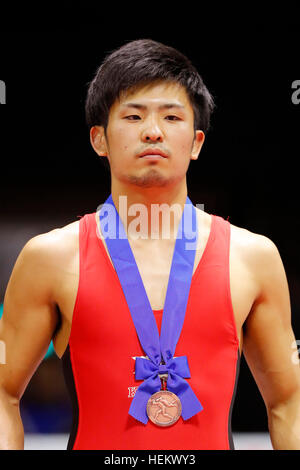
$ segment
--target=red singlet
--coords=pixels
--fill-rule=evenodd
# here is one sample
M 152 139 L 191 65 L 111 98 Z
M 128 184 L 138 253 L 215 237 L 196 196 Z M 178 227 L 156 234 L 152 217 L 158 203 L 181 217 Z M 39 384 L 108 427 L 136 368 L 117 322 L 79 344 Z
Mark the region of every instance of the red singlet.
M 239 347 L 230 294 L 229 267 L 230 224 L 219 216 L 213 216 L 209 238 L 201 259 L 193 276 L 184 324 L 175 352 L 175 356 L 187 355 L 191 376 L 188 381 L 203 407 L 202 411 L 187 421 L 181 418 L 171 427 L 158 427 L 150 421 L 145 425 L 137 421 L 128 414 L 133 394 L 142 381 L 134 381 L 135 356 L 144 356 L 119 280 L 106 252 L 102 241 L 97 235 L 95 212 L 81 217 L 79 235 L 80 263 L 79 283 L 68 347 L 63 357 L 63 367 L 74 410 L 73 424 L 67 449 L 104 449 L 108 450 L 143 449 L 189 450 L 204 449 L 233 449 L 231 430 L 231 416 L 239 368 Z M 160 328 L 163 310 L 153 312 Z

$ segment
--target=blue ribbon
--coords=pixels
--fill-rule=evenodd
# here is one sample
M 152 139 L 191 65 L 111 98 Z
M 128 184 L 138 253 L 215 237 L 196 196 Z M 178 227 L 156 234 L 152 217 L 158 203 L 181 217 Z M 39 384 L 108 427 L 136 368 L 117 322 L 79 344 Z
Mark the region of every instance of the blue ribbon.
M 161 336 L 159 335 L 152 309 L 121 220 L 110 195 L 100 209 L 99 216 L 102 234 L 105 238 L 107 247 L 118 276 L 142 347 L 147 355 L 148 359 L 137 357 L 135 365 L 135 379 L 144 381 L 138 388 L 133 399 L 129 410 L 129 414 L 146 425 L 148 419 L 146 408 L 150 396 L 161 389 L 161 383 L 159 374 L 168 374 L 167 383 L 167 389 L 177 395 L 180 399 L 182 407 L 182 417 L 185 421 L 204 409 L 185 378 L 190 378 L 190 372 L 186 356 L 174 357 L 175 350 L 183 325 L 193 271 L 197 236 L 197 222 L 195 209 L 188 196 L 186 202 L 178 230 L 172 262 L 162 319 Z M 105 232 L 105 213 L 112 215 L 111 208 L 116 220 L 108 220 L 109 230 Z M 111 226 L 116 227 L 116 233 L 112 233 Z M 195 224 L 196 229 L 192 231 Z

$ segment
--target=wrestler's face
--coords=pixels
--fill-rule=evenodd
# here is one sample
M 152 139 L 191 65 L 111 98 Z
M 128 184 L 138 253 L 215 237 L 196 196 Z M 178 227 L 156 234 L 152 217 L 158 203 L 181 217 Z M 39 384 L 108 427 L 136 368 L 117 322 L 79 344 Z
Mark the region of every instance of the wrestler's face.
M 94 148 L 100 156 L 107 156 L 110 164 L 112 182 L 117 181 L 147 187 L 164 186 L 181 181 L 185 178 L 190 161 L 197 159 L 204 140 L 204 133 L 200 130 L 194 131 L 194 115 L 192 106 L 184 87 L 175 83 L 159 82 L 122 95 L 113 105 L 110 110 L 106 136 L 102 127 L 96 126 L 91 132 L 91 141 Z M 141 156 L 145 151 L 152 151 L 153 155 Z M 158 156 L 155 151 L 164 153 Z

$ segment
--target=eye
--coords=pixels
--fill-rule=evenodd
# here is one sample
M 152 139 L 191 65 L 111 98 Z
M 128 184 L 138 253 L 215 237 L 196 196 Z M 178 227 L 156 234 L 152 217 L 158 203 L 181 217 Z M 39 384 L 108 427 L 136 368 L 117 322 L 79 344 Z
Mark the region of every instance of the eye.
M 176 121 L 181 119 L 177 116 L 173 115 L 169 115 L 164 118 L 171 121 Z
M 140 116 L 136 115 L 129 115 L 124 117 L 126 118 L 124 119 L 131 120 L 137 120 L 141 119 Z

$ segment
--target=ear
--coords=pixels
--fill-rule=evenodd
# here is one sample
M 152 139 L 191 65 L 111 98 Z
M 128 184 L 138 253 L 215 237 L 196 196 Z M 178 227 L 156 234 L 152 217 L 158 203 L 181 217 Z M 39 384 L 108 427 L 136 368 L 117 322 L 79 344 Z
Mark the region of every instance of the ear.
M 107 157 L 108 155 L 108 149 L 103 126 L 93 126 L 90 130 L 90 141 L 92 146 L 96 153 L 100 156 Z
M 205 139 L 205 136 L 204 132 L 200 130 L 196 130 L 191 155 L 191 160 L 197 160 L 199 155 Z

